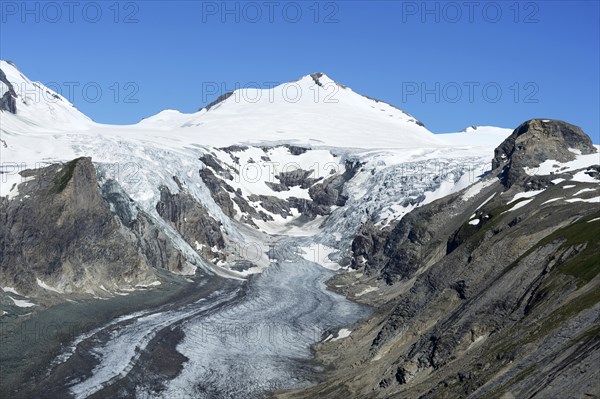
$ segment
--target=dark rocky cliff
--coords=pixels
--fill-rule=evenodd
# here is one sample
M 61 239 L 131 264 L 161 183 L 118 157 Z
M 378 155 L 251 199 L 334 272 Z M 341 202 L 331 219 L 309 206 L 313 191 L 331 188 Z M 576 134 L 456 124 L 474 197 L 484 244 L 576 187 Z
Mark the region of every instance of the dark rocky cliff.
M 13 114 L 17 113 L 16 101 L 17 95 L 12 84 L 8 81 L 4 72 L 0 68 L 0 82 L 4 83 L 7 86 L 8 90 L 0 96 L 0 111 L 7 111 Z
M 30 180 L 18 186 L 19 196 L 11 201 L 4 197 L 0 201 L 0 213 L 2 217 L 0 228 L 0 248 L 1 256 L 0 271 L 3 275 L 3 281 L 13 281 L 14 285 L 26 293 L 37 290 L 36 278 L 51 282 L 65 291 L 95 291 L 101 283 L 107 287 L 130 285 L 149 281 L 154 278 L 145 258 L 136 245 L 131 245 L 135 240 L 135 234 L 128 230 L 112 212 L 102 197 L 97 183 L 95 170 L 89 158 L 79 158 L 63 165 L 54 165 L 34 171 L 26 171 L 21 174 Z
M 45 294 L 37 282 L 38 279 L 59 290 L 68 293 L 106 294 L 104 288 L 110 291 L 147 284 L 156 281 L 155 269 L 165 269 L 176 272 L 183 270 L 186 259 L 173 245 L 171 241 L 149 216 L 137 208 L 132 200 L 120 188 L 116 182 L 108 181 L 100 188 L 95 169 L 90 158 L 79 158 L 62 165 L 58 164 L 35 170 L 28 170 L 21 172 L 24 181 L 17 187 L 18 195 L 10 201 L 7 197 L 0 198 L 0 271 L 3 280 L 27 295 Z

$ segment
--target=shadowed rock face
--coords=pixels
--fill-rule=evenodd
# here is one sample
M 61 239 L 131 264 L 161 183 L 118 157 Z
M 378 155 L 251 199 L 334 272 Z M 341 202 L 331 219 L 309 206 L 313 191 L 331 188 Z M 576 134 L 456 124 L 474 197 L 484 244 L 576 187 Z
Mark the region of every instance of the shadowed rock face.
M 4 93 L 4 94 L 0 99 L 0 111 L 7 111 L 11 113 L 16 114 L 17 110 L 16 105 L 16 101 L 9 91 L 8 91 Z
M 312 199 L 317 205 L 324 206 L 330 206 L 334 205 L 339 206 L 344 206 L 347 199 L 343 194 L 344 185 L 351 179 L 353 178 L 362 165 L 361 163 L 347 161 L 345 164 L 345 170 L 343 174 L 329 177 L 323 181 L 310 187 L 309 194 Z
M 161 197 L 159 202 L 156 206 L 157 211 L 160 216 L 177 230 L 188 243 L 206 258 L 211 259 L 222 256 L 219 250 L 223 249 L 225 245 L 224 239 L 220 229 L 220 223 L 213 219 L 203 207 L 188 193 L 184 191 L 174 194 L 171 193 L 168 188 L 164 186 L 160 188 Z M 211 248 L 215 248 L 214 252 Z
M 213 199 L 221 208 L 227 217 L 233 217 L 236 212 L 233 203 L 229 194 L 234 192 L 233 188 L 215 175 L 209 168 L 204 168 L 199 170 L 200 176 L 209 190 Z
M 412 278 L 419 269 L 425 262 L 426 258 L 439 249 L 432 246 L 428 252 L 423 249 L 440 233 L 440 228 L 436 225 L 430 226 L 430 220 L 440 210 L 441 206 L 419 208 L 405 216 L 391 229 L 380 230 L 370 223 L 363 226 L 352 242 L 353 257 L 350 265 L 356 269 L 363 268 L 368 275 L 379 275 L 388 284 Z M 446 232 L 450 225 L 441 230 Z
M 591 140 L 579 127 L 557 120 L 550 120 L 532 119 L 520 125 L 513 132 L 495 151 L 492 167 L 494 169 L 503 168 L 504 174 L 502 178 L 504 184 L 508 187 L 517 182 L 523 180 L 527 175 L 522 168 L 529 167 L 536 167 L 546 160 L 555 160 L 561 162 L 567 162 L 575 159 L 575 154 L 568 149 L 580 150 L 582 154 L 588 154 L 596 152 Z
M 127 286 L 155 280 L 154 275 L 145 258 L 136 245 L 137 239 L 134 233 L 125 227 L 119 218 L 111 212 L 109 204 L 102 198 L 97 182 L 95 169 L 90 158 L 80 158 L 63 165 L 54 165 L 34 171 L 24 171 L 22 175 L 31 180 L 19 185 L 19 196 L 11 201 L 6 198 L 0 198 L 0 271 L 3 275 L 3 281 L 11 281 L 25 293 L 37 290 L 36 277 L 69 292 L 93 290 L 101 284 L 107 287 Z
M 297 169 L 290 171 L 284 172 L 280 172 L 275 178 L 279 180 L 280 183 L 268 182 L 265 183 L 273 190 L 278 192 L 285 191 L 289 191 L 291 187 L 299 186 L 303 189 L 307 189 L 323 178 L 309 178 L 315 172 L 312 170 L 307 170 Z
M 16 103 L 16 99 L 17 95 L 12 84 L 8 81 L 4 72 L 0 68 L 0 82 L 4 83 L 8 87 L 8 91 L 5 92 L 0 99 L 0 111 L 7 111 L 13 114 L 17 113 Z
M 110 206 L 112 212 L 118 216 L 124 226 L 128 227 L 135 235 L 137 240 L 136 244 L 144 255 L 149 265 L 156 269 L 166 269 L 173 272 L 182 272 L 187 261 L 186 258 L 174 246 L 171 240 L 149 215 L 134 206 L 134 201 L 122 189 L 116 181 L 112 180 L 108 180 L 102 185 L 101 190 L 104 199 Z
M 25 181 L 18 186 L 19 193 L 14 199 L 0 198 L 0 277 L 26 294 L 44 293 L 37 284 L 38 279 L 66 293 L 107 293 L 100 286 L 110 290 L 133 287 L 138 284 L 147 284 L 156 280 L 155 269 L 165 269 L 176 273 L 184 271 L 188 261 L 152 217 L 141 210 L 114 180 L 107 180 L 99 187 L 96 171 L 90 158 L 79 158 L 62 165 L 58 164 L 35 170 L 20 172 Z M 182 203 L 184 212 L 192 220 L 198 223 L 198 228 L 205 227 L 204 213 L 196 214 L 187 208 L 195 209 L 184 194 L 170 197 L 165 193 L 165 203 L 161 203 L 161 210 L 183 237 L 189 233 L 189 227 L 179 225 Z M 218 236 L 214 242 L 205 237 L 214 232 L 214 228 L 204 230 L 197 240 L 221 247 Z

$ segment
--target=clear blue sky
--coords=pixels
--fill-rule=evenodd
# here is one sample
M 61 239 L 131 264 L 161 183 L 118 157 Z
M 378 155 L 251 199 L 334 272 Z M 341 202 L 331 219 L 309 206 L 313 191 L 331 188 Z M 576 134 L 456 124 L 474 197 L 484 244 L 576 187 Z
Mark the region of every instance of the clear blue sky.
M 29 78 L 60 87 L 78 108 L 98 122 L 132 123 L 167 108 L 191 113 L 216 97 L 221 91 L 256 83 L 266 87 L 269 82 L 286 82 L 319 70 L 356 91 L 392 103 L 417 117 L 433 132 L 452 132 L 473 124 L 514 127 L 526 119 L 537 117 L 562 119 L 580 126 L 598 143 L 600 128 L 600 58 L 599 1 L 480 2 L 471 9 L 463 2 L 379 1 L 295 2 L 205 2 L 195 1 L 83 2 L 71 9 L 62 2 L 1 2 L 0 58 L 12 60 Z M 94 103 L 96 87 L 102 88 L 102 96 Z M 70 81 L 79 84 L 70 94 Z

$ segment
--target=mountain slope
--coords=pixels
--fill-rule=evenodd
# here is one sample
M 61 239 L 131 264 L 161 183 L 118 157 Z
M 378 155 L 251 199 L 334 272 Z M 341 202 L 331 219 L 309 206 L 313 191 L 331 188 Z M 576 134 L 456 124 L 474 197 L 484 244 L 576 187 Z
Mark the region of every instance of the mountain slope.
M 330 284 L 367 303 L 379 303 L 379 312 L 341 341 L 319 343 L 317 353 L 321 360 L 332 368 L 327 381 L 304 391 L 280 395 L 284 397 L 318 397 L 467 398 L 594 397 L 600 393 L 598 362 L 600 358 L 600 344 L 597 333 L 600 316 L 600 233 L 600 172 L 598 153 L 584 133 L 578 131 L 568 142 L 563 139 L 562 146 L 592 153 L 576 156 L 583 165 L 586 158 L 588 166 L 568 170 L 569 154 L 557 168 L 564 170 L 562 174 L 524 176 L 507 189 L 504 183 L 505 166 L 518 159 L 521 167 L 532 168 L 557 155 L 550 152 L 526 158 L 522 154 L 553 147 L 539 141 L 536 131 L 551 141 L 573 131 L 565 122 L 531 120 L 515 130 L 526 141 L 533 138 L 538 147 L 518 146 L 487 178 L 466 190 L 420 207 L 390 227 L 382 229 L 366 223 L 353 242 L 353 267 L 365 274 L 363 278 L 349 280 L 358 287 L 346 286 L 347 277 L 339 276 Z M 497 155 L 515 139 L 511 136 L 496 150 Z M 372 295 L 364 295 L 363 287 L 375 284 Z M 377 297 L 378 291 L 388 299 L 383 302 Z
M 94 122 L 78 110 L 65 98 L 39 82 L 32 81 L 22 74 L 12 62 L 0 60 L 0 95 L 4 100 L 5 106 L 0 106 L 1 123 L 0 128 L 4 133 L 26 133 L 39 131 L 50 132 L 73 130 L 86 130 L 92 127 Z

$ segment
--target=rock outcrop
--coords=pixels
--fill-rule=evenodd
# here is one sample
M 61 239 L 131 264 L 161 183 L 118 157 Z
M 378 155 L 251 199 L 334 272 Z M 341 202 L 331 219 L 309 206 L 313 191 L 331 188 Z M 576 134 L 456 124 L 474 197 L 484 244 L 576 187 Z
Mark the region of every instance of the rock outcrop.
M 273 194 L 282 193 L 284 195 L 250 194 L 244 196 L 240 188 L 235 189 L 232 187 L 234 179 L 242 179 L 240 171 L 233 166 L 219 160 L 214 154 L 205 153 L 200 159 L 206 167 L 199 170 L 200 176 L 209 190 L 213 199 L 228 217 L 237 219 L 252 226 L 256 227 L 254 220 L 273 221 L 273 215 L 278 215 L 285 219 L 294 216 L 293 208 L 300 214 L 301 222 L 312 220 L 316 217 L 330 214 L 333 206 L 343 206 L 347 199 L 343 192 L 344 186 L 357 172 L 362 165 L 358 162 L 345 161 L 343 173 L 337 174 L 332 170 L 331 175 L 315 177 L 316 173 L 313 169 L 306 170 L 296 167 L 289 170 L 280 171 L 273 176 L 273 181 L 267 180 L 263 182 Z M 234 154 L 249 149 L 242 146 L 232 146 L 220 149 L 229 154 L 235 166 L 239 166 L 239 157 Z M 284 197 L 285 193 L 292 188 L 298 188 L 306 190 L 309 198 L 299 198 L 295 196 Z M 292 156 L 298 156 L 306 153 L 309 149 L 302 147 L 290 145 L 282 145 L 287 148 Z M 267 151 L 276 147 L 262 147 L 263 151 Z M 261 161 L 270 162 L 268 157 L 264 156 Z M 265 165 L 258 163 L 259 168 Z M 257 163 L 252 159 L 249 163 Z
M 275 178 L 279 180 L 279 183 L 271 182 L 265 182 L 269 187 L 275 191 L 279 192 L 284 191 L 289 191 L 290 188 L 298 186 L 304 189 L 307 189 L 323 178 L 313 178 L 309 177 L 315 172 L 311 170 L 296 169 L 291 171 L 283 172 L 279 173 Z
M 362 269 L 369 275 L 379 275 L 388 284 L 412 278 L 420 268 L 437 259 L 445 254 L 445 236 L 451 233 L 452 229 L 457 227 L 455 222 L 446 221 L 445 223 L 438 219 L 439 212 L 449 205 L 447 201 L 440 201 L 433 206 L 418 208 L 407 215 L 391 228 L 381 229 L 369 222 L 363 226 L 352 242 L 353 255 L 351 265 L 355 269 Z
M 344 185 L 351 179 L 352 179 L 362 165 L 358 162 L 347 161 L 345 164 L 345 171 L 340 175 L 328 176 L 323 182 L 312 185 L 309 190 L 309 194 L 312 200 L 319 205 L 324 206 L 344 206 L 347 199 L 343 194 Z
M 23 182 L 17 186 L 18 194 L 12 199 L 0 197 L 0 279 L 9 286 L 18 288 L 19 292 L 28 295 L 43 295 L 48 286 L 60 293 L 104 295 L 157 282 L 157 271 L 162 269 L 177 273 L 188 273 L 194 260 L 185 256 L 155 217 L 145 212 L 127 195 L 116 181 L 98 176 L 90 158 L 79 158 L 70 162 L 21 172 Z M 185 191 L 173 194 L 163 186 L 160 201 L 156 206 L 157 213 L 193 248 L 208 261 L 223 259 L 224 239 L 218 222 L 208 215 L 207 211 Z
M 536 168 L 546 160 L 555 160 L 559 162 L 567 162 L 575 159 L 577 150 L 582 154 L 588 154 L 596 152 L 596 148 L 592 144 L 591 139 L 578 127 L 559 120 L 552 120 L 532 119 L 521 124 L 495 151 L 492 168 L 503 173 L 501 178 L 504 184 L 509 187 L 528 178 L 524 168 Z
M 224 258 L 224 254 L 220 251 L 225 247 L 224 237 L 220 229 L 220 223 L 210 216 L 208 213 L 190 194 L 183 190 L 173 195 L 168 188 L 164 186 L 160 188 L 161 197 L 156 206 L 157 213 L 181 234 L 188 244 L 194 248 L 205 258 L 211 260 Z
M 0 100 L 0 111 L 7 111 L 13 114 L 17 114 L 16 101 L 17 95 L 12 84 L 8 81 L 6 76 L 4 72 L 0 69 L 0 82 L 7 86 L 7 91 L 1 95 Z
M 3 281 L 11 283 L 26 294 L 39 290 L 38 279 L 65 292 L 96 292 L 101 284 L 108 289 L 124 288 L 155 281 L 155 275 L 142 251 L 136 244 L 138 239 L 133 231 L 124 225 L 121 219 L 111 211 L 110 204 L 102 197 L 96 177 L 96 172 L 90 158 L 79 158 L 62 165 L 53 165 L 42 169 L 25 171 L 21 173 L 25 181 L 18 186 L 19 195 L 10 201 L 5 197 L 0 199 L 0 214 L 2 218 L 0 226 L 0 271 Z

